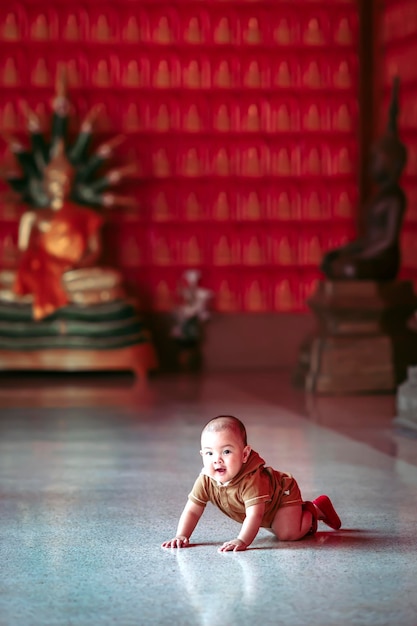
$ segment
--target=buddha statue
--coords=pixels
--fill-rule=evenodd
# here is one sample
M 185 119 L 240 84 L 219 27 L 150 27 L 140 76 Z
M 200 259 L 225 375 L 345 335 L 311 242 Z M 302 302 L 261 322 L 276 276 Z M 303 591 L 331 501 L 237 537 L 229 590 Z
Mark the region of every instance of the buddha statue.
M 101 107 L 93 107 L 81 124 L 80 132 L 71 146 L 67 146 L 66 135 L 70 107 L 66 92 L 65 72 L 58 73 L 56 95 L 52 103 L 53 113 L 50 144 L 44 138 L 38 116 L 24 103 L 23 107 L 31 140 L 31 149 L 25 149 L 21 143 L 13 137 L 6 137 L 21 171 L 9 173 L 6 178 L 11 187 L 25 204 L 31 205 L 20 218 L 18 238 L 19 253 L 16 272 L 2 272 L 0 276 L 0 298 L 17 302 L 32 302 L 33 319 L 40 320 L 72 302 L 83 304 L 97 304 L 114 300 L 123 296 L 122 277 L 116 270 L 99 266 L 101 250 L 101 227 L 104 221 L 103 207 L 130 205 L 131 199 L 108 193 L 107 189 L 135 169 L 131 165 L 111 170 L 100 176 L 96 176 L 100 166 L 112 156 L 114 148 L 122 139 L 118 137 L 104 143 L 90 156 L 89 151 L 94 121 Z
M 320 267 L 328 279 L 337 280 L 356 280 L 387 281 L 396 279 L 400 266 L 401 256 L 399 237 L 406 207 L 406 197 L 399 185 L 399 180 L 406 163 L 406 149 L 399 139 L 397 127 L 398 105 L 398 79 L 395 78 L 387 128 L 384 136 L 376 142 L 372 149 L 370 173 L 376 188 L 365 209 L 363 236 L 341 247 L 328 251 L 324 256 Z

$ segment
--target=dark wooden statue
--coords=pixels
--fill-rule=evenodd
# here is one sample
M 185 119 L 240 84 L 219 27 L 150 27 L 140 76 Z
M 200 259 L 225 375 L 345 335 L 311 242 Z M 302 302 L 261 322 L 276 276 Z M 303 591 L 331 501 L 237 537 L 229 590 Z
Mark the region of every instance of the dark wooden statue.
M 395 78 L 386 133 L 374 146 L 372 151 L 370 173 L 375 184 L 375 191 L 366 208 L 364 233 L 362 237 L 339 248 L 331 250 L 324 255 L 321 268 L 327 278 L 335 280 L 364 280 L 379 281 L 394 280 L 398 273 L 401 259 L 399 238 L 407 200 L 399 184 L 399 179 L 406 163 L 406 149 L 399 139 L 397 127 L 398 107 L 398 79 Z

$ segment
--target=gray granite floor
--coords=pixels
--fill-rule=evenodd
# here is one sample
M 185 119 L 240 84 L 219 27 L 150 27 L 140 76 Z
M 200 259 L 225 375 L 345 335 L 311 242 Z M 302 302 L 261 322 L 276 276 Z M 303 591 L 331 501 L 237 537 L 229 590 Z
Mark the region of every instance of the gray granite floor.
M 0 626 L 210 625 L 362 626 L 417 626 L 417 437 L 394 429 L 392 421 L 395 411 L 393 397 L 311 399 L 290 389 L 285 374 L 271 373 L 154 378 L 146 385 L 129 386 L 121 381 L 80 380 L 20 381 L 11 378 L 0 385 Z M 294 473 L 307 500 L 325 492 L 332 498 L 344 525 L 337 533 L 321 525 L 316 536 L 294 543 L 281 543 L 262 529 L 249 550 L 241 553 L 217 553 L 217 547 L 236 533 L 239 526 L 209 505 L 193 536 L 191 548 L 165 551 L 159 544 L 172 536 L 188 492 L 200 468 L 199 437 L 202 424 L 219 412 L 235 414 L 246 423 L 251 445 L 274 467 Z

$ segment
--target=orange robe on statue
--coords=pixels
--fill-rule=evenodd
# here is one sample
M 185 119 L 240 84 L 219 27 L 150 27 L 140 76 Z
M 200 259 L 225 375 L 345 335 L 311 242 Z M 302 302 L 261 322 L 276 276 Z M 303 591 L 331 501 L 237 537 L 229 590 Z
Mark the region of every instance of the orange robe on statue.
M 64 206 L 53 214 L 46 231 L 42 232 L 37 229 L 31 234 L 28 249 L 22 254 L 14 286 L 14 292 L 19 295 L 33 294 L 33 314 L 35 319 L 39 320 L 51 314 L 58 309 L 68 304 L 69 300 L 62 281 L 63 273 L 78 266 L 88 250 L 89 239 L 98 232 L 103 222 L 103 218 L 92 210 L 66 201 Z

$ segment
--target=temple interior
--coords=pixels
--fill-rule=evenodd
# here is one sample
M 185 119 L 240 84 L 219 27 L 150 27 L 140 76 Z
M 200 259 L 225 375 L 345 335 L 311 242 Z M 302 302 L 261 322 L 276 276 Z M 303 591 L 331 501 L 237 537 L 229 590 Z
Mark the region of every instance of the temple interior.
M 95 0 L 1 0 L 0 21 L 0 626 L 238 626 L 417 626 L 417 64 L 417 3 L 413 0 L 170 0 L 99 2 Z M 200 437 L 204 424 L 217 415 L 235 415 L 246 425 L 249 445 L 273 468 L 295 476 L 305 503 L 327 494 L 343 523 L 337 530 L 319 520 L 317 532 L 286 542 L 262 527 L 247 550 L 222 552 L 218 548 L 241 532 L 241 526 L 209 503 L 185 548 L 162 548 L 176 534 L 179 517 L 201 468 Z

